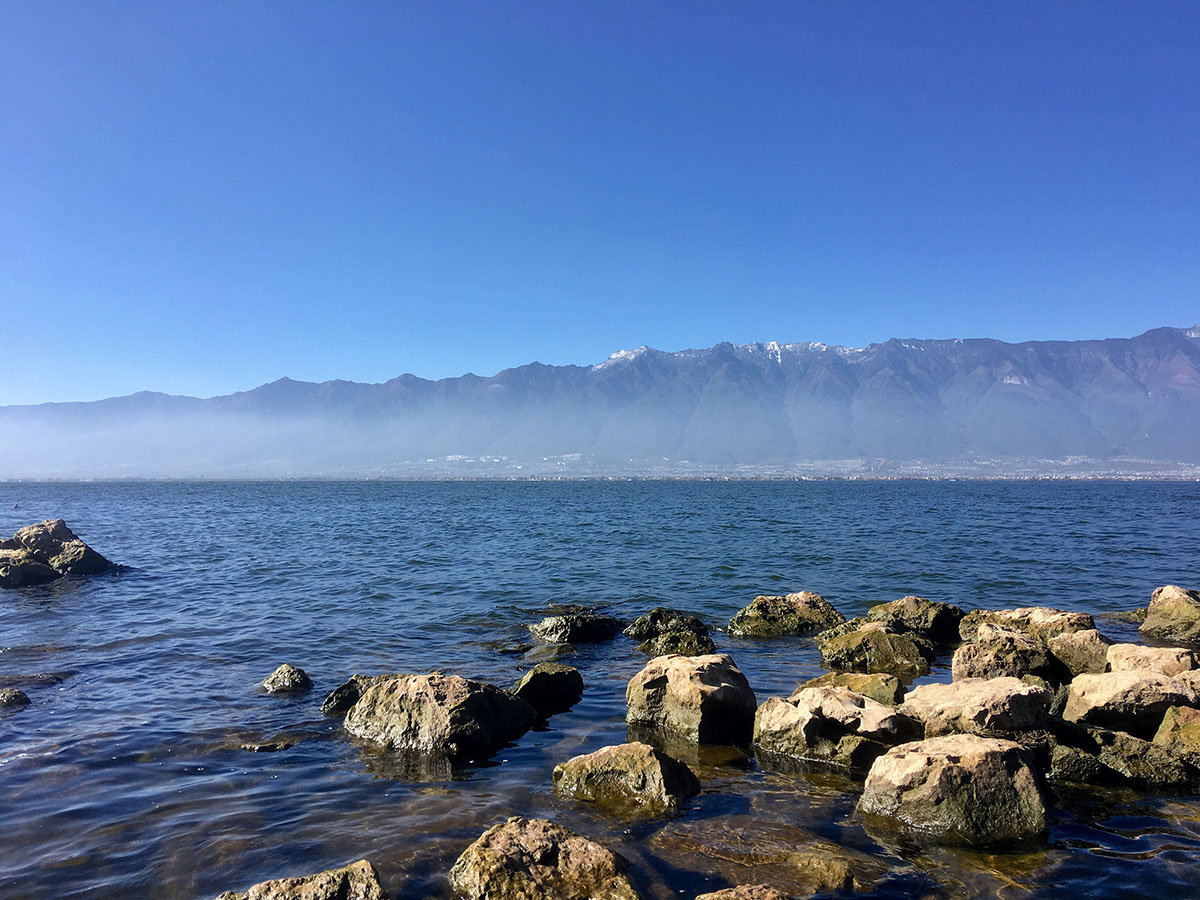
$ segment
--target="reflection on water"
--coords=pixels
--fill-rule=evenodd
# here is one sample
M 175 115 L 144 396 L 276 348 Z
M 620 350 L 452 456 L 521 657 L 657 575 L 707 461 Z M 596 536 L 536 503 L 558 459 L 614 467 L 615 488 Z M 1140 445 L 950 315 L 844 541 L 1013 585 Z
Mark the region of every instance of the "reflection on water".
M 592 605 L 628 619 L 658 604 L 694 610 L 716 629 L 758 592 L 818 590 L 849 616 L 911 592 L 971 607 L 1044 604 L 1099 612 L 1139 607 L 1158 583 L 1199 584 L 1195 484 L 348 484 L 1 484 L 2 533 L 41 518 L 62 516 L 97 548 L 133 570 L 0 595 L 0 685 L 21 687 L 34 705 L 0 717 L 0 781 L 4 790 L 4 840 L 0 842 L 0 895 L 31 898 L 200 897 L 369 857 L 397 898 L 449 897 L 445 874 L 459 853 L 484 830 L 514 813 L 550 817 L 621 852 L 646 898 L 686 898 L 739 881 L 766 881 L 799 892 L 830 876 L 810 860 L 834 855 L 851 862 L 856 889 L 878 897 L 1022 896 L 1031 893 L 1176 898 L 1194 891 L 1200 847 L 1200 806 L 1195 799 L 1059 788 L 1048 843 L 1030 852 L 985 853 L 908 845 L 866 830 L 853 809 L 862 782 L 844 772 L 763 763 L 741 748 L 693 748 L 625 726 L 624 686 L 647 660 L 627 638 L 574 649 L 536 645 L 525 626 L 559 605 Z M 353 673 L 445 670 L 509 686 L 536 661 L 565 653 L 586 679 L 583 700 L 483 763 L 468 765 L 382 753 L 343 734 L 340 720 L 319 714 L 321 698 Z M 670 817 L 634 821 L 553 795 L 553 765 L 629 737 L 649 739 L 696 769 L 704 790 Z M 713 632 L 720 650 L 731 653 L 762 701 L 823 673 L 811 637 L 756 642 Z M 318 687 L 299 697 L 268 697 L 256 686 L 284 660 L 304 667 Z M 1136 637 L 1136 623 L 1104 618 L 1099 625 L 1114 640 Z M 924 680 L 949 680 L 944 664 Z

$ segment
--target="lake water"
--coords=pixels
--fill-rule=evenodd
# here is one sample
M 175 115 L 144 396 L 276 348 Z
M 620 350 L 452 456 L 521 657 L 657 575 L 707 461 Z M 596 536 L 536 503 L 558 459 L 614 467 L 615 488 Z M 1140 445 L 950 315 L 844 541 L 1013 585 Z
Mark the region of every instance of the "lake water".
M 1144 606 L 1153 587 L 1167 583 L 1200 586 L 1200 485 L 1192 483 L 526 483 L 0 484 L 0 535 L 44 518 L 61 517 L 98 550 L 131 571 L 0 594 L 0 684 L 20 684 L 33 706 L 0 718 L 0 896 L 8 898 L 209 897 L 271 877 L 309 873 L 367 856 L 396 898 L 450 897 L 445 875 L 459 853 L 485 829 L 514 813 L 551 817 L 625 855 L 645 898 L 685 898 L 741 880 L 789 886 L 780 854 L 818 840 L 865 854 L 862 873 L 879 897 L 1076 895 L 1174 898 L 1193 895 L 1200 880 L 1200 801 L 1118 791 L 1058 791 L 1044 850 L 990 854 L 899 846 L 866 831 L 853 813 L 859 782 L 830 773 L 771 772 L 750 758 L 720 753 L 686 754 L 705 787 L 675 818 L 627 822 L 555 797 L 549 785 L 554 764 L 625 738 L 624 688 L 646 660 L 624 636 L 570 655 L 588 685 L 581 703 L 477 768 L 417 767 L 365 751 L 318 711 L 322 696 L 352 673 L 443 670 L 508 686 L 540 657 L 501 652 L 530 639 L 525 628 L 555 603 L 589 604 L 628 620 L 660 603 L 695 612 L 716 629 L 758 593 L 818 591 L 849 617 L 910 592 L 970 608 L 1048 605 L 1099 613 Z M 760 702 L 822 672 L 812 639 L 748 640 L 713 634 L 746 674 Z M 304 667 L 317 689 L 291 700 L 261 694 L 257 684 L 284 660 Z M 249 753 L 238 745 L 282 734 L 302 740 L 280 753 Z M 1097 619 L 1110 638 L 1137 639 L 1132 625 Z

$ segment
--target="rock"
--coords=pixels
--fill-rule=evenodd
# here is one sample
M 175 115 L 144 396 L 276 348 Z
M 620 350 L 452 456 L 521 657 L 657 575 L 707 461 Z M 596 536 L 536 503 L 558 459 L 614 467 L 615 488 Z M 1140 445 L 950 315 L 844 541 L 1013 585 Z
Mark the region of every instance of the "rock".
M 58 579 L 63 575 L 30 551 L 23 549 L 0 549 L 0 587 L 15 588 L 44 584 Z
M 863 814 L 888 819 L 906 831 L 930 836 L 941 842 L 982 845 L 1024 839 L 1042 834 L 1046 828 L 1045 803 L 1026 750 L 1014 742 L 971 735 L 951 735 L 900 745 L 877 759 L 869 772 L 858 807 Z
M 959 607 L 943 602 L 937 602 L 914 596 L 907 596 L 898 600 L 871 607 L 867 615 L 868 620 L 883 622 L 896 631 L 915 633 L 930 641 L 938 643 L 956 643 L 959 639 L 959 624 L 965 612 Z
M 900 702 L 904 694 L 903 684 L 896 676 L 883 673 L 875 673 L 831 672 L 802 684 L 800 689 L 816 687 L 846 687 L 855 692 L 884 704 L 894 706 Z
M 1133 644 L 1113 644 L 1107 650 L 1106 656 L 1109 670 L 1113 672 L 1132 671 L 1154 671 L 1169 677 L 1196 668 L 1196 660 L 1192 651 L 1180 648 L 1154 648 Z
M 254 742 L 250 742 L 239 744 L 239 749 L 249 752 L 261 753 L 266 752 L 279 752 L 290 748 L 295 745 L 295 742 L 286 740 L 276 740 L 278 741 Z
M 841 846 L 821 843 L 791 854 L 787 860 L 797 871 L 798 879 L 810 893 L 815 894 L 868 889 L 861 881 L 863 863 L 871 864 L 860 854 L 856 854 Z
M 1045 644 L 1016 629 L 982 622 L 978 627 L 975 642 L 963 644 L 955 651 L 952 663 L 952 673 L 955 680 L 966 678 L 986 679 L 1007 676 L 1017 678 L 1031 674 L 1046 678 L 1054 677 L 1054 662 Z
M 911 635 L 892 632 L 882 622 L 869 622 L 855 631 L 830 637 L 825 632 L 817 638 L 817 643 L 824 665 L 834 670 L 873 673 L 890 673 L 901 676 L 923 675 L 929 672 L 929 660 L 933 655 L 928 645 Z
M 92 575 L 112 570 L 115 566 L 76 536 L 61 518 L 24 527 L 14 534 L 13 540 L 32 553 L 60 574 Z
M 536 719 L 536 711 L 527 702 L 493 686 L 461 677 L 433 673 L 384 679 L 370 686 L 346 715 L 345 728 L 350 734 L 381 744 L 388 748 L 453 756 L 488 755 L 524 733 Z
M 1172 707 L 1167 710 L 1159 727 L 1153 738 L 1153 743 L 1188 761 L 1194 766 L 1200 766 L 1200 710 L 1187 707 Z
M 645 743 L 635 742 L 605 747 L 592 753 L 575 757 L 555 767 L 553 774 L 554 791 L 559 795 L 593 803 L 623 806 L 635 805 L 653 811 L 674 810 L 680 802 L 700 793 L 700 783 L 687 766 Z
M 1048 638 L 1047 646 L 1056 659 L 1068 670 L 1072 677 L 1082 674 L 1095 674 L 1107 671 L 1107 652 L 1111 642 L 1094 629 L 1072 632 L 1068 632 Z
M 513 817 L 487 831 L 464 851 L 449 872 L 450 885 L 464 900 L 638 900 L 638 896 L 624 874 L 625 862 L 609 850 L 548 820 Z
M 967 614 L 960 623 L 960 636 L 965 641 L 974 641 L 978 626 L 986 622 L 1015 629 L 1043 642 L 1059 634 L 1096 629 L 1092 616 L 1084 613 L 1070 612 L 1043 607 L 1030 607 L 1010 610 L 975 610 Z
M 762 637 L 799 634 L 822 630 L 845 621 L 844 616 L 818 594 L 804 591 L 783 596 L 772 596 L 760 595 L 731 618 L 728 628 L 730 634 Z
M 1158 789 L 1184 789 L 1195 781 L 1196 771 L 1169 747 L 1137 738 L 1126 733 L 1090 726 L 1067 725 L 1056 730 L 1050 763 L 1051 778 L 1086 783 L 1111 783 Z
M 546 617 L 539 623 L 529 626 L 530 632 L 539 639 L 547 643 L 594 643 L 606 641 L 616 635 L 620 630 L 621 626 L 618 620 L 612 617 L 585 613 L 570 613 Z
M 17 688 L 0 688 L 0 709 L 10 710 L 23 708 L 29 706 L 31 702 L 28 696 L 22 691 Z
M 990 679 L 966 678 L 947 684 L 926 684 L 909 691 L 900 710 L 923 724 L 926 736 L 931 737 L 959 732 L 986 736 L 1009 735 L 1045 727 L 1052 694 L 1043 688 L 1029 685 L 1012 676 Z
M 354 674 L 345 682 L 326 695 L 320 708 L 321 713 L 328 715 L 338 715 L 345 714 L 350 708 L 354 706 L 369 687 L 379 679 L 391 677 L 399 677 L 394 675 L 373 677 L 360 674 Z
M 1140 634 L 1163 640 L 1193 643 L 1200 642 L 1200 592 L 1187 590 L 1173 584 L 1157 588 L 1152 594 L 1145 620 L 1139 628 Z
M 671 632 L 689 632 L 707 635 L 709 630 L 698 617 L 684 612 L 663 607 L 657 607 L 650 612 L 639 617 L 624 630 L 625 635 L 641 642 Z
M 370 862 L 361 860 L 345 867 L 303 877 L 272 880 L 259 883 L 242 893 L 227 892 L 220 895 L 216 900 L 384 900 L 385 896 L 378 874 Z
M 1152 735 L 1160 725 L 1166 711 L 1172 706 L 1193 706 L 1197 702 L 1195 693 L 1171 678 L 1157 673 L 1143 670 L 1084 675 L 1077 676 L 1071 683 L 1062 717 L 1067 720 L 1128 732 L 1135 735 Z
M 269 693 L 297 693 L 309 690 L 313 687 L 312 681 L 303 670 L 288 663 L 284 663 L 262 682 L 262 688 Z
M 627 722 L 664 728 L 694 742 L 721 744 L 746 744 L 751 736 L 757 701 L 745 677 L 727 654 L 712 654 L 698 657 L 668 656 L 653 659 L 629 683 L 627 690 Z
M 915 720 L 891 707 L 856 693 L 845 687 L 800 688 L 788 699 L 770 698 L 757 710 L 754 725 L 754 744 L 767 752 L 799 758 L 827 762 L 854 770 L 864 770 L 891 745 L 921 737 L 921 727 Z
M 652 656 L 676 655 L 689 656 L 699 656 L 713 654 L 716 650 L 716 646 L 709 635 L 688 631 L 671 631 L 648 639 L 639 645 L 637 649 Z
M 570 708 L 580 699 L 585 685 L 581 675 L 574 667 L 554 662 L 545 662 L 535 666 L 520 679 L 513 688 L 512 693 L 532 706 L 540 716 L 545 717 Z
M 756 884 L 758 885 L 738 885 L 734 887 L 698 895 L 695 900 L 792 900 L 788 895 L 766 885 Z

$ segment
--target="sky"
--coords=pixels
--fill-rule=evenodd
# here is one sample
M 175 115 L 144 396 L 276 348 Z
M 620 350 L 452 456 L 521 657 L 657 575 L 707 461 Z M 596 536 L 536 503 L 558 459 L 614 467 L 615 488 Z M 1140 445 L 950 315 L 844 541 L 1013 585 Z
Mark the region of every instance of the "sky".
M 1200 10 L 1196 2 L 851 2 L 710 3 L 414 2 L 6 0 L 0 3 L 0 290 L 4 327 L 0 404 L 94 399 L 147 389 L 206 397 L 278 379 L 382 381 L 405 372 L 436 378 L 527 364 L 592 364 L 623 348 L 687 349 L 725 341 L 819 341 L 857 347 L 891 338 L 1096 339 L 1200 322 Z

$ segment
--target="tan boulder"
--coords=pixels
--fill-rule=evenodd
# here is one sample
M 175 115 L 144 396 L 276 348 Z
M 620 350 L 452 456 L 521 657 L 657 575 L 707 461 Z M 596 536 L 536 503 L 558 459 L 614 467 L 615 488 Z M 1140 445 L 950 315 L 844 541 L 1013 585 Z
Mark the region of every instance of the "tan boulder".
M 653 659 L 630 681 L 626 691 L 628 723 L 648 725 L 666 729 L 693 742 L 719 744 L 744 744 L 750 740 L 757 704 L 756 699 L 745 677 L 727 654 L 711 654 L 697 657 L 666 656 Z
M 1048 690 L 1011 677 L 1001 677 L 990 679 L 967 678 L 948 684 L 926 684 L 910 691 L 899 709 L 924 725 L 926 737 L 962 732 L 983 735 L 1003 735 L 1019 733 L 1044 727 L 1052 697 Z
M 1200 643 L 1200 592 L 1189 590 L 1173 585 L 1167 585 L 1156 589 L 1152 594 L 1146 617 L 1139 630 L 1142 634 L 1163 640 Z
M 1194 766 L 1200 766 L 1200 710 L 1188 707 L 1172 707 L 1167 710 L 1159 727 L 1153 738 L 1153 743 L 1163 747 L 1188 761 Z
M 699 793 L 701 784 L 687 766 L 645 743 L 633 742 L 602 748 L 592 753 L 575 757 L 555 767 L 553 774 L 554 791 L 559 795 L 593 803 L 621 806 L 635 806 L 654 811 L 674 810 L 681 802 Z
M 242 893 L 226 892 L 220 895 L 216 900 L 384 900 L 385 896 L 377 872 L 369 861 L 361 860 L 342 868 L 325 871 L 314 875 L 270 880 L 255 885 Z
M 818 594 L 803 591 L 781 596 L 760 595 L 731 618 L 728 628 L 730 634 L 763 637 L 806 633 L 825 629 L 844 621 L 844 616 Z
M 730 888 L 698 895 L 695 900 L 791 900 L 790 896 L 769 886 L 761 885 L 740 885 Z
M 1197 698 L 1195 692 L 1170 677 L 1155 672 L 1142 670 L 1079 675 L 1071 682 L 1062 716 L 1065 720 L 1084 723 L 1138 735 L 1151 735 L 1159 726 L 1167 709 L 1173 706 L 1194 706 Z
M 1111 672 L 1134 671 L 1152 671 L 1168 676 L 1173 676 L 1196 668 L 1196 660 L 1192 651 L 1181 648 L 1168 647 L 1158 648 L 1132 644 L 1113 644 L 1107 650 L 1106 659 Z
M 846 687 L 855 692 L 884 704 L 894 706 L 900 702 L 904 694 L 904 684 L 894 675 L 881 673 L 830 672 L 802 684 L 799 689 L 815 687 Z
M 1057 635 L 1071 632 L 1095 629 L 1094 621 L 1089 614 L 1064 611 L 1046 607 L 1028 607 L 1008 610 L 973 610 L 964 617 L 960 624 L 960 636 L 965 641 L 974 641 L 979 624 L 989 623 L 1008 627 L 1023 632 L 1036 639 L 1044 642 Z
M 974 642 L 963 644 L 955 651 L 952 662 L 953 679 L 1010 677 L 1019 678 L 1026 675 L 1049 677 L 1053 674 L 1053 660 L 1045 644 L 1027 633 L 1010 627 L 986 622 L 979 624 Z
M 451 868 L 449 879 L 454 890 L 466 900 L 638 900 L 638 896 L 624 874 L 625 865 L 622 859 L 602 846 L 550 821 L 523 817 L 513 817 L 487 831 L 466 849 Z
M 1097 630 L 1091 629 L 1073 632 L 1067 632 L 1048 638 L 1047 645 L 1051 652 L 1069 672 L 1072 677 L 1082 674 L 1095 674 L 1108 671 L 1107 651 L 1112 642 L 1107 639 Z

